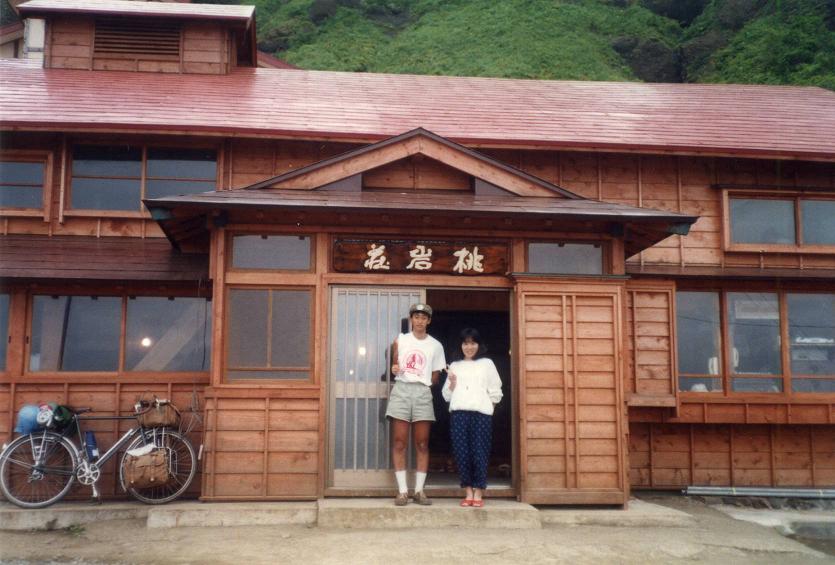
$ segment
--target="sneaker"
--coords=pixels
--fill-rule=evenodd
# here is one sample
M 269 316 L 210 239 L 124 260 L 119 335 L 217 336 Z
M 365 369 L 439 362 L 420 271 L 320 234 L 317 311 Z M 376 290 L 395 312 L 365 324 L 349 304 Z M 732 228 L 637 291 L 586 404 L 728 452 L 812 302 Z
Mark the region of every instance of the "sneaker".
M 427 505 L 432 505 L 432 502 L 423 491 L 418 491 L 420 492 L 415 492 L 412 498 L 414 502 L 420 505 L 429 506 Z
M 401 493 L 396 496 L 395 501 L 395 506 L 405 506 L 409 503 L 409 498 L 407 493 Z

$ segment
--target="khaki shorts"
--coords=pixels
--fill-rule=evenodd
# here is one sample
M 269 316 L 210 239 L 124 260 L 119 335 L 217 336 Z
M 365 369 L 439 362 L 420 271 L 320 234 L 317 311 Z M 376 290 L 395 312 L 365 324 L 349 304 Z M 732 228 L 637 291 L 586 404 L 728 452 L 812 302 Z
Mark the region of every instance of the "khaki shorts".
M 425 421 L 435 422 L 432 393 L 430 387 L 420 383 L 408 383 L 396 381 L 389 395 L 386 417 L 392 418 L 408 422 Z

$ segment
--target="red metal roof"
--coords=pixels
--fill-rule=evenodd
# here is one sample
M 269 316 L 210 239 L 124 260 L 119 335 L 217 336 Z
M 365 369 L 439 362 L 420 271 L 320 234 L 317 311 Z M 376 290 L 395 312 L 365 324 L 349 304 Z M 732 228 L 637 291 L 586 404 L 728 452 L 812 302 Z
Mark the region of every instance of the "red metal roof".
M 262 51 L 257 51 L 257 62 L 259 67 L 290 69 L 299 69 L 296 66 Z
M 230 5 L 198 4 L 175 2 L 139 2 L 132 0 L 31 0 L 17 6 L 21 15 L 29 17 L 41 17 L 45 15 L 62 13 L 159 17 L 180 17 L 202 19 L 237 20 L 248 22 L 254 14 L 254 6 Z
M 617 150 L 665 151 L 835 159 L 835 93 L 812 87 L 547 81 L 240 68 L 227 75 L 166 74 L 40 69 L 25 61 L 0 61 L 0 126 L 8 128 L 131 130 L 249 135 L 277 135 L 375 141 L 421 126 L 460 143 L 475 145 L 526 145 Z

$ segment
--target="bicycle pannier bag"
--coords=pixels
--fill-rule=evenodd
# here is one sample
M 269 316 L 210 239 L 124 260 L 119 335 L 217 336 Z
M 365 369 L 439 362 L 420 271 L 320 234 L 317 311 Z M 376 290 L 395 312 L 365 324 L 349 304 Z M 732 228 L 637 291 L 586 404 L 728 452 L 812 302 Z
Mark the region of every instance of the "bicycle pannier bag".
M 168 401 L 155 399 L 154 401 L 150 402 L 141 401 L 138 406 L 136 416 L 140 425 L 146 428 L 161 427 L 175 427 L 179 426 L 180 418 L 180 413 L 178 409 Z
M 171 476 L 167 454 L 165 449 L 154 449 L 148 453 L 136 456 L 128 454 L 125 463 L 125 486 L 138 489 L 165 486 L 171 480 Z

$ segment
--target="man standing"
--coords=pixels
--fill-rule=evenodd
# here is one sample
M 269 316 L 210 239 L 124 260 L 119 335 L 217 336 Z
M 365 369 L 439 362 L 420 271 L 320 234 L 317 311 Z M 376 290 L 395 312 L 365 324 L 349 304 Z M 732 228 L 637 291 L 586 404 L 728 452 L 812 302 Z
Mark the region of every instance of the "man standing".
M 432 311 L 430 305 L 420 303 L 410 306 L 411 333 L 399 334 L 393 345 L 392 352 L 393 365 L 391 369 L 395 376 L 395 383 L 390 394 L 386 416 L 391 419 L 393 440 L 392 457 L 399 492 L 394 502 L 398 506 L 405 506 L 408 502 L 408 491 L 406 479 L 406 459 L 409 431 L 411 426 L 417 456 L 416 471 L 416 480 L 413 498 L 416 503 L 429 506 L 432 502 L 423 491 L 427 475 L 429 460 L 428 444 L 431 425 L 435 420 L 431 387 L 439 382 L 439 373 L 446 365 L 443 348 L 437 340 L 427 334 L 427 327 L 431 323 Z

